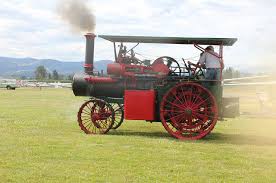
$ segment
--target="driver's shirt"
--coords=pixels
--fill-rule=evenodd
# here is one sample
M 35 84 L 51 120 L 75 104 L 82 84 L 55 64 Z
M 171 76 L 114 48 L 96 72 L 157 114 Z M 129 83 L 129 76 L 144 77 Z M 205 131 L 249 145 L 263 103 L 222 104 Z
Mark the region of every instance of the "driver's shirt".
M 201 57 L 200 56 L 199 62 L 202 66 L 204 63 L 207 69 L 210 68 L 208 69 L 213 68 L 221 68 L 220 62 L 220 58 L 218 58 L 219 56 L 216 52 L 212 52 L 212 54 L 208 53 L 211 51 L 207 52 L 204 52 Z

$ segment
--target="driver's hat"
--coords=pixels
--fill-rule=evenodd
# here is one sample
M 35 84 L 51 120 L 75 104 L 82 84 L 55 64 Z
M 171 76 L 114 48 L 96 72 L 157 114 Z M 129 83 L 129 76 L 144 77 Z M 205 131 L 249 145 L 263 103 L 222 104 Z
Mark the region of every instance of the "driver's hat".
M 204 49 L 207 51 L 214 51 L 214 47 L 212 46 L 208 46 Z

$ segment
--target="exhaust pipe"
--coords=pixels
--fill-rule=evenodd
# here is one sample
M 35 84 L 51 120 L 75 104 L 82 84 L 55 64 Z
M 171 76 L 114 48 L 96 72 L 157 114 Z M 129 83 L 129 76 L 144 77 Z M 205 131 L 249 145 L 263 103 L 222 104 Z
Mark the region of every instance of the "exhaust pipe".
M 86 39 L 86 50 L 85 57 L 84 70 L 86 74 L 93 75 L 93 71 L 94 57 L 94 43 L 96 35 L 92 33 L 88 33 L 85 35 Z

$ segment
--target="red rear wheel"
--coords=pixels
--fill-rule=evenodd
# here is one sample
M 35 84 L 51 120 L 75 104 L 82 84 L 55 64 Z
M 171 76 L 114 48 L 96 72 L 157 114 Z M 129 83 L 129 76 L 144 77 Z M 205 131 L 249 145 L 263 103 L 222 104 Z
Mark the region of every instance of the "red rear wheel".
M 217 121 L 218 117 L 218 110 L 215 98 L 210 92 L 210 91 L 198 84 L 194 83 L 180 83 L 169 90 L 164 96 L 161 103 L 160 108 L 160 115 L 162 123 L 165 129 L 173 136 L 179 139 L 186 140 L 195 140 L 200 139 L 204 137 L 210 133 L 214 127 Z
M 84 103 L 80 108 L 78 114 L 78 122 L 80 127 L 85 133 L 90 134 L 104 134 L 108 132 L 112 127 L 114 123 L 114 112 L 112 106 L 106 102 L 102 100 L 97 99 L 93 99 Z

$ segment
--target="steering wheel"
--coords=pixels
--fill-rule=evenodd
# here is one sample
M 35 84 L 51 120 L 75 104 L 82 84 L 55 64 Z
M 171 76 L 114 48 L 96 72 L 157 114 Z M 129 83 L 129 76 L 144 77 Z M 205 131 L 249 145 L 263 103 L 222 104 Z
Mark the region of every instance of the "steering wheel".
M 158 58 L 153 62 L 153 64 L 158 63 L 162 63 L 166 65 L 170 70 L 170 75 L 181 75 L 181 68 L 179 64 L 174 58 L 167 56 L 163 56 Z
M 129 50 L 131 51 L 130 55 L 131 63 L 136 64 L 134 65 L 140 64 L 138 65 L 142 65 L 141 59 L 140 61 L 136 56 L 135 58 L 135 53 L 133 49 Z
M 189 61 L 186 63 L 187 62 L 183 59 L 182 59 L 187 70 L 189 74 L 189 76 L 193 76 L 197 79 L 201 79 L 199 78 L 204 77 L 204 73 L 202 69 L 199 65 L 200 64 L 195 64 Z M 188 66 L 187 64 L 188 62 Z

